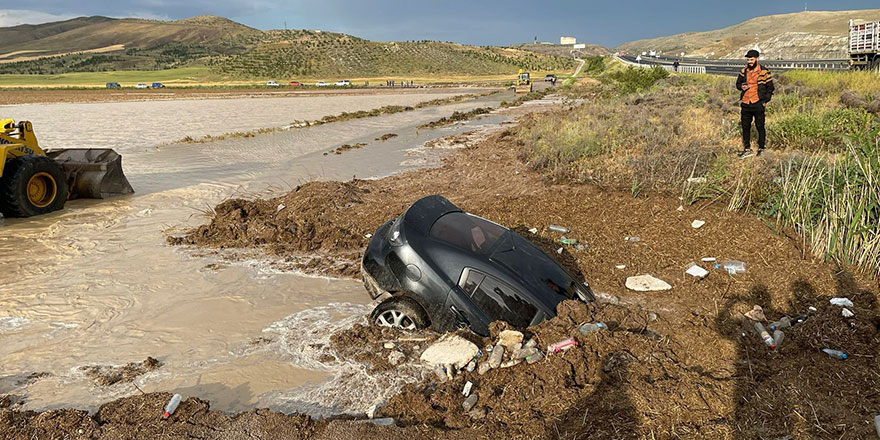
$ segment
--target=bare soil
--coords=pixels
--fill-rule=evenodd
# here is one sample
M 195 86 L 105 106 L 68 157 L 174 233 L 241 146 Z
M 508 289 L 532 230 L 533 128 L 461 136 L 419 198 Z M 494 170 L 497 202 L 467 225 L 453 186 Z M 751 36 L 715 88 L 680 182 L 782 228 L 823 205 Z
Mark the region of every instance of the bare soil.
M 587 185 L 554 184 L 520 159 L 521 146 L 508 129 L 445 157 L 439 168 L 408 172 L 375 181 L 311 182 L 272 200 L 230 200 L 219 205 L 211 222 L 171 241 L 216 248 L 255 248 L 288 260 L 316 254 L 309 271 L 357 278 L 359 256 L 377 227 L 423 195 L 442 194 L 462 208 L 510 227 L 548 251 L 593 286 L 601 301 L 594 304 L 562 303 L 556 318 L 523 331 L 539 340 L 539 348 L 573 335 L 580 345 L 535 364 L 461 374 L 451 382 L 410 385 L 379 410 L 378 416 L 395 418 L 399 427 L 381 427 L 343 419 L 315 421 L 304 416 L 252 411 L 233 415 L 210 412 L 206 402 L 188 398 L 169 425 L 156 420 L 169 394 L 137 396 L 108 403 L 93 418 L 74 409 L 39 414 L 0 409 L 0 432 L 13 432 L 13 439 L 74 432 L 81 425 L 86 438 L 158 438 L 187 435 L 216 438 L 270 437 L 277 438 L 372 438 L 393 434 L 410 438 L 608 438 L 814 439 L 866 439 L 875 436 L 872 419 L 880 410 L 880 318 L 877 301 L 880 285 L 853 269 L 813 259 L 802 238 L 776 228 L 775 223 L 756 215 L 727 212 L 721 203 L 682 206 L 677 196 L 652 193 L 635 198 L 627 192 Z M 398 337 L 383 330 L 356 327 L 333 337 L 332 343 L 345 355 L 385 370 L 388 351 L 378 348 L 381 341 Z M 743 313 L 760 304 L 769 321 L 818 309 L 804 322 L 785 330 L 785 340 L 776 352 L 765 346 Z M 686 265 L 703 257 L 746 261 L 747 273 L 732 276 L 703 262 L 711 275 L 700 281 L 685 274 Z M 671 291 L 639 293 L 624 288 L 626 276 L 651 274 L 672 284 Z M 479 398 L 474 411 L 463 412 L 461 388 L 470 379 Z M 584 249 L 558 243 L 561 236 L 547 228 L 551 224 L 566 225 Z M 854 301 L 854 317 L 846 318 L 828 300 L 839 295 Z M 608 323 L 608 330 L 584 336 L 577 333 L 578 324 L 597 321 Z M 846 361 L 826 356 L 821 348 L 840 349 L 850 354 Z M 415 357 L 418 350 L 406 344 L 401 351 Z M 690 226 L 694 218 L 707 221 L 699 230 Z M 493 335 L 506 326 L 495 323 Z M 623 240 L 636 235 L 640 242 Z M 334 264 L 321 265 L 321 257 Z

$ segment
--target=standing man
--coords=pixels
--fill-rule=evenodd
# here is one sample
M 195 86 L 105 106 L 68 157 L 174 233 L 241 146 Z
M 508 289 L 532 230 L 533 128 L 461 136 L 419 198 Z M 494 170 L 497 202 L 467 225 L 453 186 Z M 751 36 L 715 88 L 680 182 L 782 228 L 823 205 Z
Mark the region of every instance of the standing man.
M 676 59 L 673 64 L 674 70 L 676 72 L 678 72 L 680 63 L 678 59 Z
M 752 49 L 746 53 L 747 65 L 740 72 L 736 82 L 737 89 L 741 91 L 741 117 L 743 152 L 738 156 L 744 159 L 753 155 L 750 140 L 752 119 L 754 119 L 756 129 L 758 133 L 758 144 L 757 155 L 761 155 L 766 144 L 765 117 L 765 106 L 770 102 L 774 89 L 771 72 L 759 64 L 759 51 Z

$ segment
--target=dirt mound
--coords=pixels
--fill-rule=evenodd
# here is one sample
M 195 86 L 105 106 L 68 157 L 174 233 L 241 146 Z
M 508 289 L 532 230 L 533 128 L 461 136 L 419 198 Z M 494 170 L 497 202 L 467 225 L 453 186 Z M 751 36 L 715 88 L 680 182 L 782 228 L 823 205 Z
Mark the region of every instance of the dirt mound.
M 118 383 L 127 383 L 132 381 L 137 377 L 162 366 L 161 362 L 151 357 L 147 357 L 143 362 L 137 363 L 133 362 L 122 366 L 85 366 L 80 368 L 85 374 L 97 384 L 103 386 L 109 386 Z

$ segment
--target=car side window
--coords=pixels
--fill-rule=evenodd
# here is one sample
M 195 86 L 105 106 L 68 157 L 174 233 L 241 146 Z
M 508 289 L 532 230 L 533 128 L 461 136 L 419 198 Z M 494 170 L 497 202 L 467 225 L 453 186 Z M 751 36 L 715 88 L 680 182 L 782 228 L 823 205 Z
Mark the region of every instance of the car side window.
M 525 327 L 529 325 L 537 313 L 537 308 L 530 303 L 517 291 L 491 276 L 479 274 L 473 270 L 469 272 L 476 274 L 483 278 L 470 293 L 473 302 L 480 308 L 493 320 L 503 320 L 516 327 Z M 465 284 L 469 287 L 470 273 Z
M 471 269 L 466 269 L 466 273 L 461 286 L 466 293 L 470 296 L 472 296 L 474 292 L 479 285 L 483 280 L 485 276 L 481 273 Z

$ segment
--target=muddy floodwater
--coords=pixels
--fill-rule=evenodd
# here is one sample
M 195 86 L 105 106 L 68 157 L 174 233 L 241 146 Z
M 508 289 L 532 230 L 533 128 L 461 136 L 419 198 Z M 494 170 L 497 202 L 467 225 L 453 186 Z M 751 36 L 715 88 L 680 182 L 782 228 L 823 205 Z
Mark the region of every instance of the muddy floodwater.
M 372 308 L 360 282 L 307 277 L 277 270 L 260 258 L 231 265 L 218 256 L 196 249 L 167 246 L 165 236 L 202 223 L 213 205 L 227 198 L 279 195 L 308 180 L 380 176 L 430 162 L 430 157 L 406 153 L 429 140 L 482 126 L 498 125 L 504 118 L 498 114 L 464 124 L 432 130 L 417 130 L 418 125 L 460 111 L 497 104 L 513 97 L 507 92 L 471 101 L 275 133 L 199 144 L 173 143 L 177 139 L 287 125 L 293 121 L 390 105 L 407 105 L 476 91 L 447 89 L 415 94 L 67 104 L 37 104 L 0 107 L 0 115 L 33 122 L 42 146 L 114 148 L 123 155 L 123 167 L 137 194 L 103 201 L 70 201 L 63 211 L 33 219 L 0 219 L 0 384 L 0 393 L 23 396 L 26 408 L 39 410 L 62 407 L 93 409 L 111 399 L 143 391 L 169 391 L 210 400 L 215 408 L 232 411 L 261 407 L 319 415 L 363 411 L 379 399 L 377 387 L 386 388 L 394 379 L 368 377 L 362 366 L 320 361 L 311 354 L 336 330 L 360 320 Z M 79 368 L 88 365 L 120 365 L 144 360 L 149 355 L 165 364 L 129 383 L 98 387 Z M 368 144 L 340 155 L 323 155 L 342 144 Z M 399 136 L 384 142 L 374 140 L 389 132 Z

